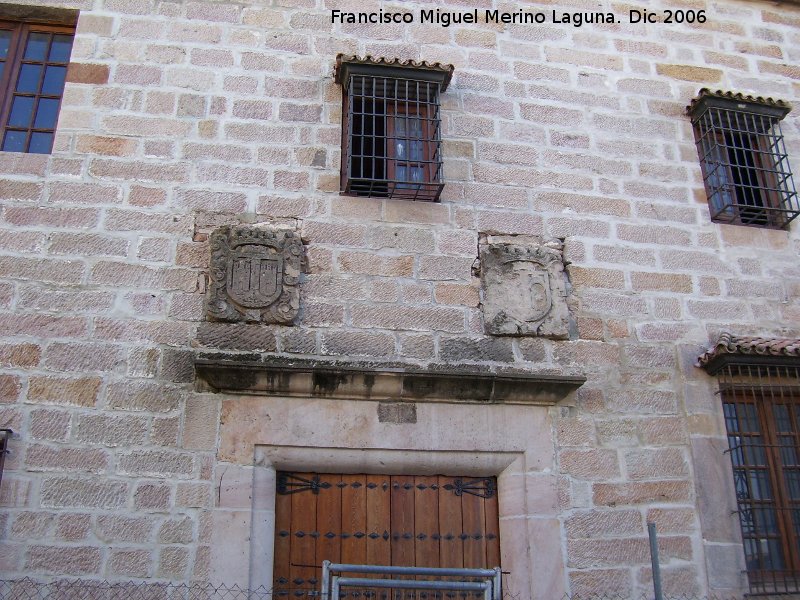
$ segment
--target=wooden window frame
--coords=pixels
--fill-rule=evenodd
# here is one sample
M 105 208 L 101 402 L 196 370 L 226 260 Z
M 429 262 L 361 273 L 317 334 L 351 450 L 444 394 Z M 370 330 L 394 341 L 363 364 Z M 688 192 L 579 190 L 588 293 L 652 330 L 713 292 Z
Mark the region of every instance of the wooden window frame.
M 60 114 L 63 97 L 63 88 L 58 95 L 41 93 L 42 79 L 45 75 L 45 69 L 42 70 L 36 93 L 28 93 L 18 94 L 15 88 L 22 65 L 27 63 L 23 57 L 29 34 L 40 33 L 75 36 L 75 25 L 30 21 L 0 20 L 0 30 L 12 31 L 9 50 L 0 79 L 0 91 L 2 98 L 0 105 L 0 150 L 4 147 L 7 131 L 26 131 L 25 153 L 30 152 L 32 133 L 46 133 L 52 136 L 47 155 L 52 151 L 57 125 L 57 119 L 52 128 L 36 128 L 32 121 L 27 128 L 9 126 L 8 122 L 15 97 L 20 96 L 34 97 L 36 106 L 41 98 L 58 100 L 56 115 Z M 50 62 L 45 58 L 44 65 L 69 67 L 69 56 L 67 62 Z
M 386 112 L 386 135 L 387 141 L 386 164 L 387 178 L 391 180 L 398 181 L 397 185 L 407 184 L 412 186 L 416 183 L 408 178 L 404 181 L 399 180 L 396 174 L 398 165 L 408 168 L 421 168 L 423 172 L 423 182 L 433 182 L 436 178 L 436 162 L 438 146 L 436 142 L 436 132 L 432 114 L 432 108 L 428 106 L 398 102 L 396 103 L 387 103 Z M 396 134 L 396 121 L 397 117 L 408 118 L 418 118 L 421 122 L 422 138 L 412 138 L 408 136 L 401 138 Z M 396 142 L 400 139 L 404 139 L 410 142 L 419 142 L 422 146 L 422 159 L 413 161 L 409 156 L 405 159 L 398 158 L 396 154 Z
M 720 385 L 739 517 L 745 554 L 747 573 L 752 595 L 800 592 L 800 366 L 772 366 L 732 364 L 722 369 Z M 784 407 L 790 428 L 780 431 L 776 414 L 779 407 Z

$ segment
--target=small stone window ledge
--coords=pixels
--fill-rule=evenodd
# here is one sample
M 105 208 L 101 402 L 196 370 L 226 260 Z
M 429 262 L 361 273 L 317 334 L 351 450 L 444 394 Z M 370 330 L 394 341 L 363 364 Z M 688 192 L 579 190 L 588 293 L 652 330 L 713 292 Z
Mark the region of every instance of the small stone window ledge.
M 195 356 L 195 366 L 199 387 L 206 390 L 237 394 L 309 398 L 385 401 L 417 401 L 484 404 L 555 405 L 580 387 L 587 380 L 581 376 L 544 374 L 515 371 L 493 372 L 485 368 L 459 365 L 441 365 L 425 368 L 395 363 L 379 364 L 367 361 L 338 362 L 310 359 L 279 359 L 250 354 L 205 353 Z

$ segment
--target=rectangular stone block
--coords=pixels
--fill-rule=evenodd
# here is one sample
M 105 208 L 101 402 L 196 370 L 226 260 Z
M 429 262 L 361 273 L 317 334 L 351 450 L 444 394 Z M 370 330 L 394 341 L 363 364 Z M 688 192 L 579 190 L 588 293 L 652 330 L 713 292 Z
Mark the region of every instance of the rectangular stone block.
M 189 396 L 186 400 L 184 414 L 182 441 L 182 447 L 186 449 L 213 451 L 216 443 L 219 420 L 220 401 L 206 397 Z
M 118 509 L 125 506 L 128 493 L 128 486 L 127 482 L 110 479 L 62 477 L 55 476 L 45 478 L 41 484 L 40 498 L 42 507 L 67 508 L 73 507 L 87 509 L 93 508 L 108 509 Z
M 101 449 L 73 448 L 57 446 L 52 447 L 41 444 L 36 444 L 29 447 L 26 454 L 25 465 L 30 471 L 70 471 L 87 472 L 99 474 L 105 472 L 108 468 L 110 463 L 109 456 Z
M 686 502 L 690 500 L 692 487 L 688 481 L 666 480 L 665 481 L 620 483 L 595 483 L 592 487 L 594 503 L 601 506 L 629 506 L 652 503 L 669 503 Z
M 87 407 L 95 406 L 101 383 L 99 378 L 89 377 L 70 379 L 60 377 L 36 376 L 30 378 L 27 398 L 29 402 L 72 405 Z
M 385 329 L 406 330 L 430 330 L 457 333 L 464 331 L 465 327 L 465 315 L 461 309 L 448 307 L 428 307 L 394 306 L 385 305 L 379 306 L 360 305 L 352 308 L 352 321 L 354 326 L 367 328 L 376 327 Z
M 30 547 L 25 564 L 25 569 L 31 572 L 42 572 L 55 574 L 76 575 L 84 575 L 99 574 L 102 561 L 102 554 L 100 549 L 96 547 L 80 547 L 70 546 L 67 552 L 63 546 L 36 546 Z
M 120 542 L 141 543 L 152 541 L 157 519 L 153 517 L 131 517 L 111 514 L 113 515 L 97 515 L 94 533 L 100 540 L 113 545 Z
M 145 450 L 130 452 L 119 457 L 119 472 L 131 475 L 170 478 L 187 478 L 193 474 L 195 467 L 193 455 L 189 453 L 161 450 Z

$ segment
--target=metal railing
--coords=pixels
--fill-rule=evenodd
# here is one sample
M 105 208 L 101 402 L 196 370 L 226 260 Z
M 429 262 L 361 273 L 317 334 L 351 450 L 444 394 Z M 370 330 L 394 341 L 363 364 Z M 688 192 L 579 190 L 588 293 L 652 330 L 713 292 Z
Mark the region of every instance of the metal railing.
M 502 596 L 501 591 L 501 571 L 499 566 L 493 569 L 443 568 L 432 568 L 401 566 L 339 564 L 324 560 L 322 571 L 322 586 L 321 595 L 324 600 L 340 598 L 341 587 L 376 588 L 398 590 L 421 590 L 467 592 L 480 592 L 485 600 L 500 600 Z M 345 577 L 345 573 L 367 574 L 374 577 Z M 414 577 L 417 579 L 398 579 L 393 577 Z M 382 579 L 378 576 L 390 576 Z
M 114 582 L 92 580 L 60 579 L 49 581 L 39 581 L 29 578 L 10 580 L 0 580 L 0 600 L 274 600 L 287 600 L 320 597 L 320 591 L 292 589 L 275 592 L 265 587 L 250 589 L 233 585 L 215 585 L 199 582 L 184 583 L 136 581 Z M 653 596 L 652 592 L 567 594 L 557 598 L 536 598 L 533 600 L 653 600 Z M 405 600 L 412 598 L 416 600 L 466 600 L 474 597 L 475 591 L 429 590 L 408 590 L 399 597 Z M 741 596 L 715 596 L 665 593 L 664 600 L 741 600 Z M 340 597 L 358 600 L 376 600 L 382 596 L 378 593 L 366 594 L 355 587 L 348 592 L 340 591 Z M 526 596 L 503 590 L 497 600 L 532 600 Z M 787 598 L 787 596 L 753 596 L 760 599 Z M 499 588 L 492 582 L 492 594 Z M 398 580 L 382 580 L 377 581 L 391 581 L 393 586 Z M 389 598 L 396 600 L 393 593 Z M 479 594 L 485 593 L 478 589 Z

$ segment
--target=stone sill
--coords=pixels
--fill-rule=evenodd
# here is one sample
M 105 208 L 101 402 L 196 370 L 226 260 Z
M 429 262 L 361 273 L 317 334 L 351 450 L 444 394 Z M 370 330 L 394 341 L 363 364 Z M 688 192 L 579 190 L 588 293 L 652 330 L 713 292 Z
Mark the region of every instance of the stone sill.
M 427 369 L 394 363 L 386 364 L 354 361 L 346 363 L 311 359 L 289 359 L 237 354 L 226 356 L 219 354 L 195 356 L 195 370 L 201 387 L 205 384 L 207 390 L 236 394 L 310 398 L 414 402 L 418 401 L 485 404 L 555 405 L 586 382 L 585 377 L 561 375 L 539 375 L 521 372 L 493 372 L 481 367 L 442 365 Z

